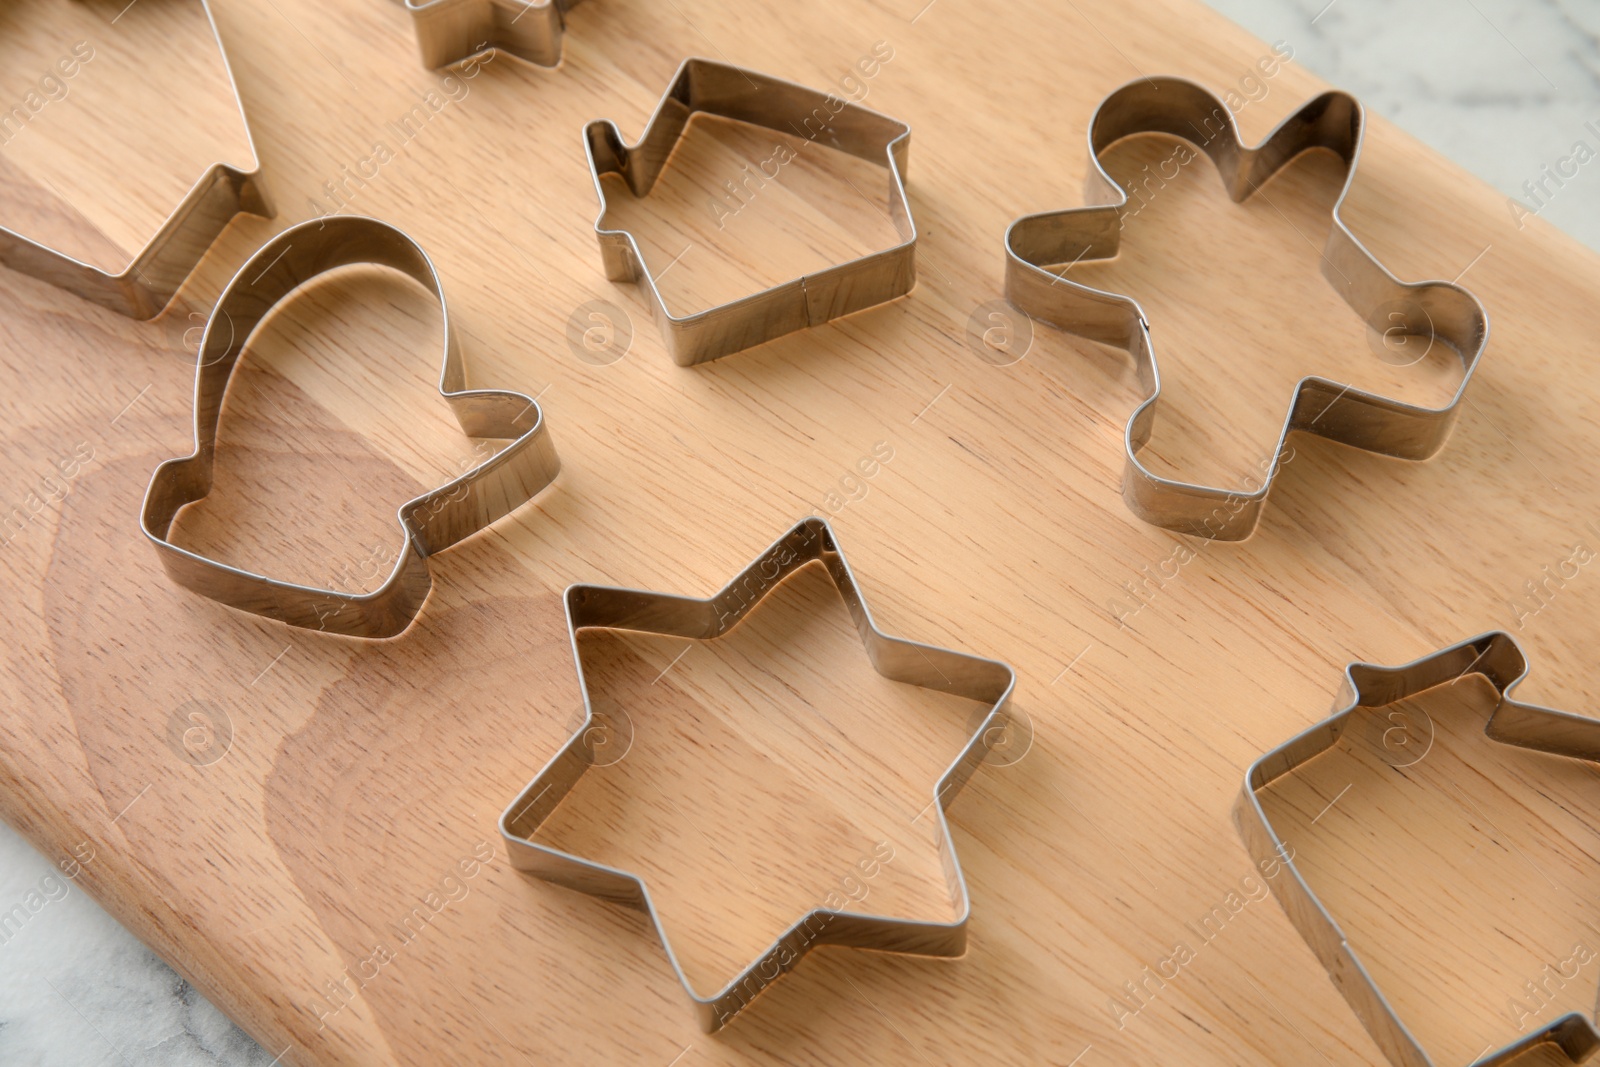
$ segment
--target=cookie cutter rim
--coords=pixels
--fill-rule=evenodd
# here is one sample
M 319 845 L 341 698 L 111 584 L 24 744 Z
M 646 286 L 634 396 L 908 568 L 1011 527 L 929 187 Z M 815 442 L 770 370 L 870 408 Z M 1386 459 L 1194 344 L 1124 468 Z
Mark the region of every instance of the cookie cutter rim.
M 1474 673 L 1482 676 L 1496 690 L 1497 702 L 1484 729 L 1489 739 L 1527 749 L 1589 761 L 1600 761 L 1600 720 L 1513 700 L 1511 693 L 1529 674 L 1528 660 L 1515 639 L 1504 631 L 1491 631 L 1394 667 L 1358 662 L 1348 663 L 1333 714 L 1258 758 L 1248 769 L 1233 814 L 1252 860 L 1282 864 L 1291 879 L 1269 879 L 1285 913 L 1378 1046 L 1396 1067 L 1436 1067 L 1432 1059 L 1406 1026 L 1348 942 L 1339 925 L 1306 880 L 1267 815 L 1259 796 L 1263 788 L 1337 745 L 1350 716 L 1361 708 L 1381 708 Z M 1574 1065 L 1586 1062 L 1600 1047 L 1600 1030 L 1580 1012 L 1570 1012 L 1509 1044 L 1480 1055 L 1469 1067 L 1502 1067 L 1536 1045 L 1555 1044 Z
M 224 43 L 207 0 L 200 0 L 238 113 L 252 165 L 248 171 L 220 162 L 211 164 L 147 242 L 115 275 L 0 225 L 0 264 L 141 322 L 155 317 L 169 306 L 179 290 L 236 215 L 246 213 L 269 219 L 276 213 L 259 180 L 259 158 Z
M 448 67 L 494 48 L 530 63 L 547 68 L 558 67 L 562 59 L 566 14 L 582 0 L 401 0 L 413 23 L 422 63 L 428 69 Z M 517 25 L 525 16 L 530 20 L 521 27 Z M 516 13 L 507 18 L 509 8 L 516 8 Z
M 1006 298 L 1023 313 L 1088 339 L 1128 351 L 1146 395 L 1126 421 L 1123 496 L 1130 510 L 1142 520 L 1174 531 L 1217 540 L 1242 540 L 1254 532 L 1292 432 L 1302 432 L 1393 458 L 1424 460 L 1440 451 L 1452 431 L 1462 399 L 1488 341 L 1489 321 L 1482 303 L 1465 286 L 1437 280 L 1402 282 L 1373 255 L 1344 222 L 1341 211 L 1355 181 L 1367 122 L 1357 98 L 1340 91 L 1321 92 L 1288 115 L 1255 147 L 1244 144 L 1228 105 L 1201 85 L 1183 78 L 1164 76 L 1130 82 L 1108 94 L 1096 108 L 1087 133 L 1090 163 L 1085 179 L 1086 206 L 1021 216 L 1011 223 L 1006 234 Z M 1080 284 L 1046 268 L 1051 264 L 1111 258 L 1118 252 L 1128 193 L 1103 167 L 1101 155 L 1124 138 L 1167 133 L 1211 157 L 1233 201 L 1240 204 L 1275 174 L 1311 148 L 1329 148 L 1342 158 L 1347 173 L 1331 211 L 1331 227 L 1321 255 L 1323 276 L 1371 328 L 1442 340 L 1461 360 L 1463 376 L 1448 404 L 1438 408 L 1402 402 L 1312 374 L 1299 379 L 1261 486 L 1242 492 L 1157 475 L 1138 456 L 1152 434 L 1161 388 L 1159 367 L 1144 310 L 1134 298 Z M 1218 129 L 1202 141 L 1192 136 L 1219 119 Z M 1168 100 L 1154 99 L 1170 89 Z
M 693 1002 L 699 1024 L 708 1034 L 721 1028 L 817 945 L 827 944 L 951 958 L 965 953 L 970 900 L 945 812 L 1012 721 L 1009 703 L 1015 686 L 1015 671 L 1003 662 L 888 635 L 878 628 L 827 520 L 809 516 L 789 530 L 716 594 L 704 599 L 641 590 L 582 584 L 569 585 L 563 598 L 585 716 L 583 723 L 501 814 L 499 826 L 511 865 L 543 880 L 646 913 L 678 981 Z M 578 644 L 579 629 L 606 628 L 707 640 L 726 634 L 794 572 L 814 562 L 823 564 L 851 615 L 875 670 L 888 679 L 956 694 L 991 706 L 976 730 L 935 785 L 933 799 L 941 859 L 956 916 L 950 922 L 922 921 L 822 907 L 809 910 L 718 991 L 702 997 L 684 972 L 642 877 L 535 842 L 533 837 L 596 759 L 591 733 L 596 723 Z
M 838 96 L 760 72 L 700 57 L 683 60 L 635 145 L 627 145 L 616 123 L 608 119 L 594 119 L 584 127 L 585 151 L 600 206 L 594 226 L 608 280 L 640 284 L 670 355 L 676 365 L 689 366 L 712 360 L 899 298 L 914 288 L 917 235 L 904 183 L 910 133 L 909 125 Z M 610 173 L 623 178 L 635 198 L 646 198 L 695 113 L 735 120 L 824 145 L 881 166 L 888 171 L 888 216 L 900 239 L 895 245 L 766 288 L 759 292 L 681 316 L 672 314 L 632 232 L 603 228 L 608 205 L 602 178 Z M 827 117 L 808 133 L 820 113 Z
M 194 395 L 195 445 L 191 455 L 165 461 L 153 471 L 141 511 L 140 528 L 156 549 L 170 579 L 194 592 L 238 609 L 300 627 L 364 638 L 390 637 L 403 631 L 419 612 L 432 586 L 429 559 L 516 509 L 551 483 L 560 465 L 537 400 L 517 391 L 467 389 L 465 368 L 438 272 L 420 244 L 391 224 L 363 216 L 332 216 L 288 228 L 269 241 L 237 272 L 217 300 L 200 342 Z M 270 578 L 177 546 L 167 538 L 179 510 L 210 493 L 218 427 L 232 373 L 258 325 L 309 281 L 338 267 L 374 263 L 407 274 L 438 300 L 442 317 L 443 353 L 439 389 L 468 437 L 512 439 L 504 448 L 455 478 L 402 504 L 396 513 L 404 541 L 388 578 L 372 592 L 354 594 Z

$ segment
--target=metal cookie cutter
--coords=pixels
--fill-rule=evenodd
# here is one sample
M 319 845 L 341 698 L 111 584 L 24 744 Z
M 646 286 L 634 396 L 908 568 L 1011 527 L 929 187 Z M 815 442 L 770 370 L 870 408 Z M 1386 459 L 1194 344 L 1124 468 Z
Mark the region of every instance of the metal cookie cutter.
M 719 1029 L 815 945 L 829 944 L 932 956 L 958 956 L 964 952 L 971 904 L 944 813 L 1009 724 L 1014 672 L 1005 663 L 885 635 L 876 626 L 827 521 L 812 516 L 791 529 L 722 590 L 708 599 L 583 584 L 569 586 L 564 598 L 575 663 L 585 703 L 586 721 L 502 814 L 500 827 L 512 865 L 545 880 L 647 913 L 677 977 L 694 1004 L 701 1027 L 708 1033 Z M 577 642 L 579 629 L 595 627 L 709 640 L 726 634 L 789 575 L 816 560 L 825 566 L 854 620 L 875 670 L 892 680 L 960 695 L 992 706 L 976 732 L 938 782 L 934 794 L 941 859 L 957 917 L 952 922 L 928 922 L 825 908 L 810 910 L 722 989 L 703 997 L 681 968 L 646 886 L 637 876 L 536 843 L 533 837 L 596 759 L 594 717 Z
M 144 247 L 120 273 L 114 275 L 34 241 L 10 229 L 0 227 L 0 263 L 139 321 L 153 318 L 165 308 L 210 247 L 236 214 L 249 213 L 270 219 L 275 213 L 258 179 L 259 167 L 247 120 L 240 105 L 240 116 L 251 158 L 251 169 L 242 171 L 221 162 L 210 166 Z M 201 0 L 236 105 L 239 95 L 223 44 L 206 0 Z
M 221 294 L 201 340 L 195 392 L 195 449 L 191 456 L 165 461 L 153 473 L 142 508 L 141 527 L 159 554 L 168 576 L 179 585 L 224 604 L 293 625 L 363 638 L 382 638 L 401 633 L 417 614 L 432 587 L 428 559 L 514 510 L 552 482 L 560 465 L 537 402 L 513 391 L 468 389 L 458 344 L 435 267 L 416 241 L 389 224 L 361 216 L 329 216 L 289 228 L 267 243 L 242 267 Z M 167 536 L 180 508 L 208 495 L 212 485 L 217 430 L 230 376 L 250 336 L 271 310 L 301 285 L 323 273 L 356 263 L 386 266 L 412 277 L 439 300 L 443 322 L 444 352 L 439 390 L 468 436 L 514 440 L 463 475 L 400 506 L 398 516 L 405 542 L 391 574 L 378 589 L 360 595 L 280 581 L 226 565 L 172 544 Z
M 585 146 L 600 205 L 595 227 L 608 279 L 642 283 L 673 361 L 681 367 L 698 364 L 758 345 L 802 328 L 816 326 L 906 294 L 915 285 L 915 233 L 904 186 L 910 130 L 908 125 L 835 96 L 761 73 L 702 58 L 685 59 L 635 146 L 626 145 L 617 126 L 609 120 L 594 120 L 584 128 Z M 612 173 L 625 179 L 635 198 L 648 195 L 693 115 L 698 112 L 736 120 L 813 141 L 887 168 L 889 216 L 901 240 L 889 248 L 684 317 L 670 313 L 632 233 L 603 228 L 607 203 L 601 176 Z
M 581 0 L 402 0 L 414 24 L 423 65 L 431 69 L 451 65 L 492 48 L 502 49 L 521 59 L 548 68 L 560 64 L 566 13 Z
M 1257 760 L 1248 770 L 1234 814 L 1248 850 L 1258 864 L 1281 863 L 1290 877 L 1270 879 L 1283 908 L 1377 1044 L 1396 1067 L 1435 1067 L 1434 1062 L 1396 1014 L 1333 918 L 1310 887 L 1268 819 L 1258 795 L 1266 786 L 1336 745 L 1356 710 L 1384 707 L 1473 673 L 1481 675 L 1494 687 L 1499 700 L 1486 725 L 1485 735 L 1497 742 L 1583 760 L 1600 761 L 1600 720 L 1515 701 L 1510 693 L 1528 673 L 1527 660 L 1514 639 L 1505 632 L 1489 632 L 1398 667 L 1350 663 L 1335 714 Z M 1539 1030 L 1474 1060 L 1472 1067 L 1508 1064 L 1536 1045 L 1554 1045 L 1573 1064 L 1585 1063 L 1600 1047 L 1600 1032 L 1580 1013 L 1568 1013 Z
M 1020 311 L 1085 338 L 1130 352 L 1146 396 L 1126 422 L 1123 496 L 1130 509 L 1144 521 L 1183 533 L 1221 540 L 1241 540 L 1253 532 L 1279 466 L 1286 437 L 1297 430 L 1395 458 L 1422 460 L 1438 452 L 1452 431 L 1460 402 L 1488 339 L 1488 319 L 1482 304 L 1466 289 L 1448 281 L 1402 282 L 1381 265 L 1343 222 L 1340 211 L 1355 179 L 1365 124 L 1361 105 L 1345 92 L 1326 92 L 1309 100 L 1253 149 L 1242 144 L 1229 107 L 1203 87 L 1178 77 L 1155 77 L 1129 83 L 1108 95 L 1095 111 L 1087 133 L 1091 165 L 1085 179 L 1087 207 L 1023 216 L 1012 223 L 1006 234 L 1006 296 Z M 1243 492 L 1159 477 L 1137 458 L 1151 434 L 1162 387 L 1147 318 L 1135 300 L 1073 282 L 1047 266 L 1115 257 L 1119 247 L 1128 195 L 1101 165 L 1101 155 L 1121 139 L 1150 132 L 1185 139 L 1211 157 L 1235 202 L 1241 202 L 1300 154 L 1315 148 L 1332 149 L 1346 164 L 1346 179 L 1332 210 L 1332 224 L 1322 254 L 1322 273 L 1349 305 L 1380 333 L 1422 336 L 1449 346 L 1462 361 L 1463 377 L 1451 401 L 1439 409 L 1404 403 L 1315 376 L 1304 377 L 1297 385 L 1271 464 L 1260 488 Z

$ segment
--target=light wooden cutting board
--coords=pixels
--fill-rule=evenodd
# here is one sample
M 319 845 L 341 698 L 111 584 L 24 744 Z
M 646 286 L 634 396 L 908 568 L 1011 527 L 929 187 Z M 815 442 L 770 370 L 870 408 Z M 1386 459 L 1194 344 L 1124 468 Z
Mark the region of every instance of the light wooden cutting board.
M 1491 344 L 1445 453 L 1418 465 L 1300 440 L 1255 538 L 1233 545 L 1187 540 L 1140 523 L 1121 504 L 1122 427 L 1140 392 L 1123 357 L 1040 327 L 1020 361 L 999 367 L 968 344 L 974 310 L 1001 297 L 1002 231 L 1017 214 L 1080 203 L 1085 125 L 1098 98 L 1131 77 L 1176 72 L 1238 95 L 1242 128 L 1256 139 L 1321 85 L 1292 61 L 1260 73 L 1272 49 L 1190 2 L 826 0 L 804 5 L 596 0 L 574 11 L 560 69 L 495 57 L 470 78 L 422 70 L 404 9 L 379 0 L 216 0 L 215 11 L 279 218 L 237 220 L 165 319 L 136 324 L 19 275 L 3 273 L 1 504 L 28 513 L 0 552 L 0 812 L 54 860 L 78 855 L 77 881 L 287 1064 L 489 1063 L 1376 1064 L 1380 1055 L 1252 870 L 1229 813 L 1248 762 L 1327 713 L 1346 661 L 1401 662 L 1490 627 L 1517 632 L 1535 667 L 1524 696 L 1579 713 L 1595 706 L 1600 575 L 1562 562 L 1600 546 L 1594 256 L 1535 220 L 1519 230 L 1494 192 L 1375 118 L 1346 219 L 1402 278 L 1462 278 L 1490 308 Z M 969 953 L 955 962 L 826 949 L 810 957 L 721 1034 L 702 1036 L 650 927 L 636 914 L 518 875 L 497 843 L 496 814 L 567 737 L 581 707 L 558 596 L 574 580 L 708 595 L 802 515 L 829 512 L 880 623 L 892 632 L 1010 661 L 1035 736 L 1022 760 L 982 771 L 951 812 L 974 907 Z M 438 262 L 475 383 L 538 393 L 565 465 L 555 486 L 489 532 L 435 560 L 435 595 L 403 638 L 366 644 L 285 629 L 189 595 L 167 583 L 135 520 L 150 470 L 189 448 L 193 340 L 223 282 L 277 227 L 341 206 L 397 222 Z M 970 707 L 876 678 L 831 587 L 807 572 L 716 646 L 601 634 L 584 642 L 597 702 L 625 711 L 634 737 L 624 760 L 589 776 L 548 828 L 549 842 L 644 874 L 694 980 L 718 986 L 885 841 L 895 855 L 866 886 L 874 908 L 924 918 L 950 914 L 924 808 L 970 725 Z M 608 116 L 635 137 L 682 57 L 702 53 L 853 95 L 908 123 L 920 282 L 907 299 L 695 369 L 670 364 L 637 290 L 603 278 L 580 124 Z M 1500 749 L 1482 738 L 1486 691 L 1465 684 L 1411 709 L 1434 747 L 1404 772 L 1364 735 L 1276 787 L 1268 802 L 1308 873 L 1419 1038 L 1448 1065 L 1595 998 L 1593 965 L 1539 1003 L 1524 986 L 1600 938 L 1593 927 L 1600 781 L 1592 768 Z M 436 394 L 438 309 L 393 277 L 353 271 L 294 301 L 256 340 L 228 398 L 216 492 L 179 522 L 181 542 L 289 579 L 368 582 L 396 551 L 395 506 L 476 458 Z M 1458 371 L 1443 352 L 1399 368 L 1317 273 L 1338 167 L 1310 156 L 1241 208 L 1203 160 L 1152 186 L 1115 263 L 1077 266 L 1072 275 L 1143 300 L 1170 387 L 1150 453 L 1164 472 L 1240 485 L 1271 448 L 1295 379 L 1312 372 L 1426 403 L 1448 395 Z M 0 105 L 23 99 L 63 48 L 93 39 L 97 56 L 5 146 L 0 219 L 108 264 L 139 246 L 208 160 L 249 161 L 205 25 L 192 2 L 28 3 L 8 8 Z M 778 147 L 767 134 L 697 121 L 653 197 L 617 207 L 682 311 L 889 244 L 881 170 L 806 147 L 767 185 L 742 180 Z M 602 301 L 628 351 L 609 364 L 568 337 Z M 1128 181 L 1160 171 L 1169 143 L 1121 146 L 1111 165 Z M 1182 943 L 1194 958 L 1168 981 L 1145 976 Z

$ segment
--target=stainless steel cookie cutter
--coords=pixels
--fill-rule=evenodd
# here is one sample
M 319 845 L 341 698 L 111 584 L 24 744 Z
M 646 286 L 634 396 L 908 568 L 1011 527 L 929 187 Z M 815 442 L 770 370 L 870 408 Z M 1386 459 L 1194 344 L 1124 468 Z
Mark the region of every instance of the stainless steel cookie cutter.
M 601 208 L 594 225 L 608 279 L 634 282 L 643 285 L 672 359 L 681 367 L 709 361 L 902 296 L 915 285 L 915 233 L 904 186 L 910 130 L 908 125 L 838 97 L 762 73 L 703 58 L 684 59 L 636 146 L 626 145 L 617 126 L 609 120 L 592 120 L 584 130 L 585 147 Z M 888 179 L 888 213 L 900 239 L 893 247 L 777 285 L 752 295 L 681 317 L 669 311 L 634 236 L 626 230 L 603 229 L 607 204 L 602 175 L 622 176 L 635 198 L 647 196 L 695 112 L 731 119 L 806 139 L 886 167 Z
M 261 248 L 236 274 L 219 298 L 201 340 L 195 392 L 195 451 L 187 457 L 168 460 L 154 470 L 143 504 L 140 526 L 159 554 L 168 576 L 179 585 L 224 604 L 293 625 L 363 638 L 382 638 L 401 633 L 417 614 L 432 587 L 428 558 L 486 527 L 530 499 L 554 479 L 560 466 L 538 404 L 529 396 L 512 391 L 468 389 L 460 351 L 437 271 L 419 244 L 388 223 L 360 216 L 329 216 L 290 227 Z M 440 301 L 445 348 L 439 390 L 468 436 L 514 440 L 494 455 L 452 481 L 400 505 L 397 516 L 405 539 L 391 574 L 377 590 L 359 595 L 280 581 L 221 563 L 175 545 L 167 538 L 179 509 L 208 495 L 212 485 L 217 430 L 231 374 L 250 336 L 271 310 L 303 284 L 328 271 L 355 264 L 380 264 L 412 277 Z
M 1510 634 L 1491 631 L 1398 667 L 1350 663 L 1334 714 L 1256 761 L 1248 771 L 1234 811 L 1248 851 L 1258 864 L 1280 863 L 1289 877 L 1270 880 L 1285 912 L 1387 1058 L 1398 1067 L 1435 1067 L 1434 1062 L 1406 1027 L 1345 938 L 1343 932 L 1292 861 L 1292 855 L 1274 829 L 1259 799 L 1260 790 L 1336 745 L 1353 713 L 1362 708 L 1380 708 L 1474 673 L 1482 676 L 1494 687 L 1499 700 L 1484 730 L 1490 739 L 1526 749 L 1600 762 L 1600 720 L 1515 701 L 1510 693 L 1528 674 L 1527 658 Z M 1600 1031 L 1580 1013 L 1569 1013 L 1506 1046 L 1479 1056 L 1471 1067 L 1506 1065 L 1533 1046 L 1549 1044 L 1558 1048 L 1573 1065 L 1585 1062 L 1600 1048 Z
M 536 65 L 551 67 L 560 64 L 566 13 L 581 0 L 401 0 L 413 21 L 423 65 L 433 70 L 453 64 L 495 47 Z
M 1391 457 L 1421 461 L 1443 447 L 1456 421 L 1459 403 L 1488 340 L 1488 319 L 1480 302 L 1467 289 L 1447 281 L 1403 282 L 1390 273 L 1352 233 L 1339 214 L 1356 176 L 1365 123 L 1361 104 L 1344 92 L 1325 92 L 1308 101 L 1276 127 L 1257 148 L 1243 145 L 1229 108 L 1218 97 L 1190 80 L 1157 76 L 1129 83 L 1108 95 L 1096 109 L 1087 132 L 1091 165 L 1085 178 L 1086 207 L 1028 215 L 1013 221 L 1006 234 L 1006 296 L 1020 311 L 1080 336 L 1128 351 L 1147 395 L 1126 422 L 1123 496 L 1130 509 L 1144 521 L 1176 531 L 1219 540 L 1240 540 L 1253 533 L 1291 432 L 1304 432 Z M 1346 179 L 1332 210 L 1332 225 L 1322 253 L 1322 272 L 1347 303 L 1380 333 L 1412 335 L 1446 344 L 1462 360 L 1463 378 L 1450 402 L 1439 409 L 1403 403 L 1314 375 L 1298 382 L 1270 467 L 1259 488 L 1242 492 L 1159 477 L 1137 455 L 1151 435 L 1162 387 L 1147 317 L 1134 299 L 1074 283 L 1048 266 L 1115 257 L 1119 247 L 1128 195 L 1101 165 L 1101 155 L 1122 138 L 1155 133 L 1185 139 L 1212 158 L 1234 202 L 1241 202 L 1300 154 L 1314 148 L 1332 149 L 1346 164 Z
M 700 1026 L 709 1033 L 720 1028 L 815 945 L 830 944 L 932 956 L 960 956 L 965 950 L 970 902 L 944 813 L 1009 724 L 1014 672 L 1005 663 L 886 635 L 877 628 L 827 521 L 812 516 L 785 534 L 721 591 L 706 599 L 593 585 L 570 585 L 564 596 L 574 658 L 585 703 L 585 722 L 501 815 L 500 828 L 512 865 L 544 880 L 647 913 L 677 977 L 694 1004 Z M 709 640 L 727 633 L 790 574 L 815 561 L 827 570 L 852 616 L 875 670 L 892 680 L 955 694 L 991 705 L 978 729 L 940 779 L 934 791 L 938 838 L 945 875 L 957 916 L 952 922 L 928 922 L 824 908 L 809 911 L 723 988 L 705 997 L 694 988 L 678 961 L 646 886 L 635 875 L 537 843 L 532 837 L 596 759 L 593 712 L 578 647 L 578 631 L 589 626 Z
M 32 240 L 8 228 L 0 227 L 0 264 L 70 292 L 109 309 L 142 321 L 154 317 L 167 307 L 182 284 L 235 215 L 246 212 L 270 219 L 275 213 L 260 183 L 256 152 L 241 103 L 239 114 L 253 165 L 245 172 L 223 163 L 212 164 L 138 254 L 119 274 L 111 274 Z M 201 0 L 235 103 L 239 104 L 238 92 L 223 43 L 207 1 Z

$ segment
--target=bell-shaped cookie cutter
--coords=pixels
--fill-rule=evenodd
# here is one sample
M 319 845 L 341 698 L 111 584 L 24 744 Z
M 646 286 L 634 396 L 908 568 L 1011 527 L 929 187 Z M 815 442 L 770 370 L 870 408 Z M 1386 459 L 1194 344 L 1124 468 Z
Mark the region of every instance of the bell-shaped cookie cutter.
M 437 271 L 423 249 L 405 233 L 379 220 L 357 216 L 331 216 L 290 227 L 261 248 L 238 272 L 220 296 L 201 340 L 194 399 L 195 449 L 191 456 L 165 461 L 153 473 L 142 508 L 141 527 L 158 552 L 168 576 L 179 585 L 232 607 L 293 625 L 363 638 L 387 638 L 403 631 L 419 611 L 432 586 L 428 558 L 484 528 L 529 500 L 555 478 L 560 464 L 536 400 L 517 391 L 468 389 L 459 347 Z M 231 373 L 255 328 L 298 287 L 328 271 L 356 264 L 381 265 L 411 276 L 440 302 L 444 339 L 440 391 L 468 436 L 513 440 L 468 472 L 399 506 L 403 545 L 392 571 L 380 587 L 368 593 L 354 594 L 281 581 L 227 565 L 171 543 L 170 528 L 181 507 L 205 497 L 211 491 L 218 426 Z
M 1340 215 L 1356 176 L 1365 122 L 1361 104 L 1345 92 L 1329 91 L 1312 98 L 1275 128 L 1257 148 L 1244 146 L 1228 105 L 1202 86 L 1176 77 L 1152 77 L 1129 83 L 1108 95 L 1096 109 L 1087 131 L 1091 165 L 1084 180 L 1087 206 L 1016 218 L 1006 233 L 1006 297 L 1020 311 L 1070 332 L 1130 352 L 1146 396 L 1126 422 L 1123 495 L 1128 507 L 1144 521 L 1183 533 L 1220 540 L 1241 540 L 1254 532 L 1291 432 L 1304 432 L 1394 458 L 1426 460 L 1444 446 L 1488 337 L 1488 317 L 1477 297 L 1452 281 L 1401 282 L 1355 237 Z M 1240 203 L 1304 151 L 1330 148 L 1346 163 L 1346 178 L 1332 210 L 1332 224 L 1322 254 L 1322 274 L 1368 325 L 1387 336 L 1396 331 L 1445 343 L 1460 357 L 1464 374 L 1450 402 L 1438 409 L 1406 403 L 1310 375 L 1298 383 L 1269 468 L 1259 488 L 1243 492 L 1160 477 L 1142 463 L 1138 454 L 1151 436 L 1162 388 L 1147 317 L 1134 299 L 1073 282 L 1048 266 L 1117 256 L 1129 197 L 1101 164 L 1101 155 L 1123 138 L 1155 132 L 1187 140 L 1212 158 L 1233 200 Z
M 1002 662 L 886 635 L 878 629 L 827 521 L 812 516 L 790 530 L 717 594 L 705 599 L 629 589 L 579 584 L 568 587 L 564 597 L 572 649 L 584 702 L 586 721 L 502 814 L 500 828 L 512 865 L 544 880 L 644 912 L 650 918 L 679 982 L 692 999 L 700 1026 L 709 1033 L 721 1028 L 772 982 L 796 965 L 810 948 L 824 944 L 941 957 L 964 954 L 970 900 L 944 813 L 1012 722 L 1009 703 L 1016 680 L 1012 668 Z M 604 628 L 708 640 L 724 635 L 791 574 L 813 561 L 821 562 L 842 596 L 877 673 L 892 680 L 959 695 L 991 706 L 978 728 L 937 783 L 930 808 L 936 812 L 939 850 L 956 917 L 948 922 L 923 921 L 825 908 L 813 909 L 782 934 L 753 963 L 708 997 L 698 993 L 680 964 L 646 886 L 638 876 L 537 843 L 533 837 L 596 759 L 596 723 L 578 645 L 579 629 Z
M 1337 745 L 1357 709 L 1384 707 L 1471 674 L 1482 675 L 1499 697 L 1484 731 L 1491 740 L 1537 751 L 1595 762 L 1600 760 L 1600 720 L 1515 701 L 1510 692 L 1528 675 L 1528 661 L 1512 635 L 1502 632 L 1489 632 L 1395 668 L 1357 662 L 1348 665 L 1335 714 L 1258 759 L 1248 770 L 1235 809 L 1236 820 L 1249 853 L 1258 864 L 1280 864 L 1287 876 L 1269 880 L 1285 912 L 1383 1053 L 1397 1067 L 1435 1067 L 1434 1063 L 1388 1001 L 1330 913 L 1307 882 L 1268 817 L 1258 795 L 1265 787 Z M 1600 1031 L 1580 1013 L 1569 1013 L 1503 1047 L 1479 1055 L 1470 1067 L 1496 1067 L 1510 1063 L 1536 1045 L 1554 1045 L 1574 1064 L 1586 1063 L 1600 1048 Z
M 566 13 L 581 0 L 401 0 L 413 22 L 423 65 L 431 69 L 449 66 L 494 47 L 538 66 L 555 67 L 561 62 Z
M 119 313 L 141 320 L 153 318 L 170 304 L 174 295 L 236 214 L 247 213 L 270 219 L 275 212 L 260 183 L 256 152 L 225 49 L 207 0 L 201 0 L 240 118 L 253 165 L 250 170 L 241 170 L 220 162 L 211 165 L 139 253 L 120 273 L 112 274 L 0 226 L 0 263 Z
M 595 229 L 608 279 L 642 284 L 672 360 L 683 367 L 709 361 L 898 298 L 914 287 L 916 234 L 904 186 L 910 131 L 907 125 L 837 96 L 722 62 L 693 57 L 683 61 L 635 147 L 626 145 L 617 126 L 609 120 L 592 120 L 584 130 L 585 147 L 600 204 Z M 889 248 L 788 281 L 755 294 L 681 317 L 671 313 L 632 233 L 604 228 L 607 203 L 602 177 L 611 173 L 624 179 L 635 198 L 648 195 L 695 112 L 748 123 L 824 145 L 887 168 L 888 214 L 900 240 Z

